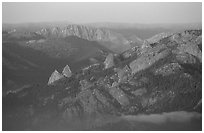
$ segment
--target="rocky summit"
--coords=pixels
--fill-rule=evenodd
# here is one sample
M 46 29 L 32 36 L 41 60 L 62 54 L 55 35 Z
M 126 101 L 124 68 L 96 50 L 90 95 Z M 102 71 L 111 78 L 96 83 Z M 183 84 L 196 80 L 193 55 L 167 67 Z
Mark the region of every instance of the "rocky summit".
M 110 53 L 111 54 L 108 54 L 104 62 L 105 66 L 105 69 L 109 68 L 113 66 L 114 66 L 114 55 Z
M 53 84 L 54 82 L 63 78 L 63 77 L 67 77 L 68 78 L 72 76 L 72 73 L 68 65 L 66 65 L 63 70 L 61 75 L 56 69 L 53 73 L 52 73 L 49 79 L 48 84 L 49 85 Z
M 99 122 L 101 126 L 105 126 L 103 122 L 109 118 L 120 116 L 129 115 L 145 114 L 178 111 L 182 111 L 201 112 L 202 84 L 202 64 L 201 59 L 202 51 L 200 48 L 200 39 L 202 35 L 202 30 L 190 30 L 179 33 L 175 33 L 167 37 L 163 37 L 147 47 L 137 47 L 128 51 L 126 57 L 123 52 L 115 58 L 113 54 L 109 54 L 103 62 L 99 62 L 95 65 L 89 66 L 75 73 L 70 77 L 70 70 L 67 65 L 63 71 L 63 74 L 69 77 L 62 80 L 57 80 L 63 77 L 59 72 L 55 71 L 51 76 L 48 83 L 56 83 L 51 86 L 33 86 L 22 90 L 16 93 L 10 93 L 3 98 L 3 117 L 8 119 L 14 125 L 10 125 L 14 127 L 20 122 L 24 124 L 18 125 L 18 129 L 43 130 L 94 130 L 98 129 L 96 123 Z M 118 63 L 114 63 L 114 58 L 119 60 Z M 110 125 L 114 124 L 113 120 L 111 124 L 106 121 L 105 123 Z M 95 38 L 101 38 L 98 34 Z M 80 30 L 76 33 L 80 35 Z
M 56 70 L 51 74 L 51 75 L 48 82 L 48 85 L 50 85 L 56 81 L 62 78 L 64 76 L 62 75 Z
M 72 76 L 72 73 L 69 66 L 67 65 L 66 65 L 63 70 L 62 73 L 65 77 L 69 77 L 68 78 Z

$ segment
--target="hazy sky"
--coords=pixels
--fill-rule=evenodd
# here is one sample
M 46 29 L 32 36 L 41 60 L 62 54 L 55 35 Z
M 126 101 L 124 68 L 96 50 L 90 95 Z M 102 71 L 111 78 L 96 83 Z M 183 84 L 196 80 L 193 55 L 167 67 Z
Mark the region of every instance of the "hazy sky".
M 117 22 L 140 23 L 183 23 L 202 22 L 202 6 L 201 2 L 199 3 L 7 3 L 3 2 L 3 13 L 2 15 L 3 19 L 3 23 L 35 22 L 56 21 L 67 21 L 80 23 L 97 22 Z

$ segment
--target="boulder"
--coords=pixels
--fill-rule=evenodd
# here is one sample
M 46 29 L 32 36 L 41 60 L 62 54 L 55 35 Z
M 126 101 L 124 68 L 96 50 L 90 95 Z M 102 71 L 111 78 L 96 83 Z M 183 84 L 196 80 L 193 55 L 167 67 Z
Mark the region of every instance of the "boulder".
M 72 76 L 72 73 L 69 66 L 67 65 L 66 65 L 63 70 L 62 73 L 65 77 L 69 77 L 68 78 Z
M 109 53 L 104 62 L 105 66 L 105 69 L 107 69 L 113 66 L 114 66 L 114 55 L 110 53 L 110 55 Z
M 51 75 L 48 82 L 48 85 L 50 85 L 56 81 L 64 77 L 62 76 L 64 75 L 60 74 L 56 69 Z

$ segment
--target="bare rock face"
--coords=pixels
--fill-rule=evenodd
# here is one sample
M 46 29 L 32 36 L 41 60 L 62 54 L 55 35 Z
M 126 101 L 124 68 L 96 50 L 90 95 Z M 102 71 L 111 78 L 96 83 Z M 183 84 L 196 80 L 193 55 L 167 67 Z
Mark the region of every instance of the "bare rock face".
M 64 75 L 60 74 L 57 70 L 55 70 L 50 77 L 48 83 L 48 85 L 50 85 L 56 81 L 64 77 L 62 76 Z
M 114 55 L 113 54 L 109 54 L 106 58 L 105 62 L 104 60 L 105 68 L 105 69 L 109 68 L 113 66 L 114 66 Z
M 62 73 L 65 77 L 69 77 L 68 78 L 72 76 L 72 73 L 69 66 L 67 65 L 66 65 L 63 70 Z
M 129 66 L 130 66 L 131 69 L 133 74 L 137 73 L 137 72 L 145 69 L 149 67 L 157 61 L 167 56 L 169 52 L 168 50 L 165 50 L 159 53 L 148 53 L 143 55 L 137 59 L 131 62 Z
M 157 34 L 152 37 L 146 40 L 151 44 L 152 43 L 153 43 L 157 42 L 162 39 L 172 35 L 173 33 L 168 32 L 166 33 L 165 32 Z

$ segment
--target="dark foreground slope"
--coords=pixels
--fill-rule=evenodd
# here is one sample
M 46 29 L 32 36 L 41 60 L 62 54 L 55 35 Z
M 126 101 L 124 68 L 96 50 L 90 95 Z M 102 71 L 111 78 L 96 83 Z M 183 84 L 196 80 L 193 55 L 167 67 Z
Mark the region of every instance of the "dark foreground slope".
M 124 56 L 124 53 L 116 57 L 119 61 L 115 62 L 115 66 L 105 69 L 103 62 L 93 65 L 75 73 L 69 78 L 63 78 L 48 86 L 36 86 L 28 87 L 18 92 L 10 93 L 3 98 L 3 130 L 201 130 L 202 86 L 202 53 L 200 47 L 202 44 L 201 40 L 202 30 L 190 30 L 180 33 L 174 34 L 160 40 L 153 44 L 144 44 L 144 46 L 134 48 L 131 50 L 127 51 L 129 56 Z

